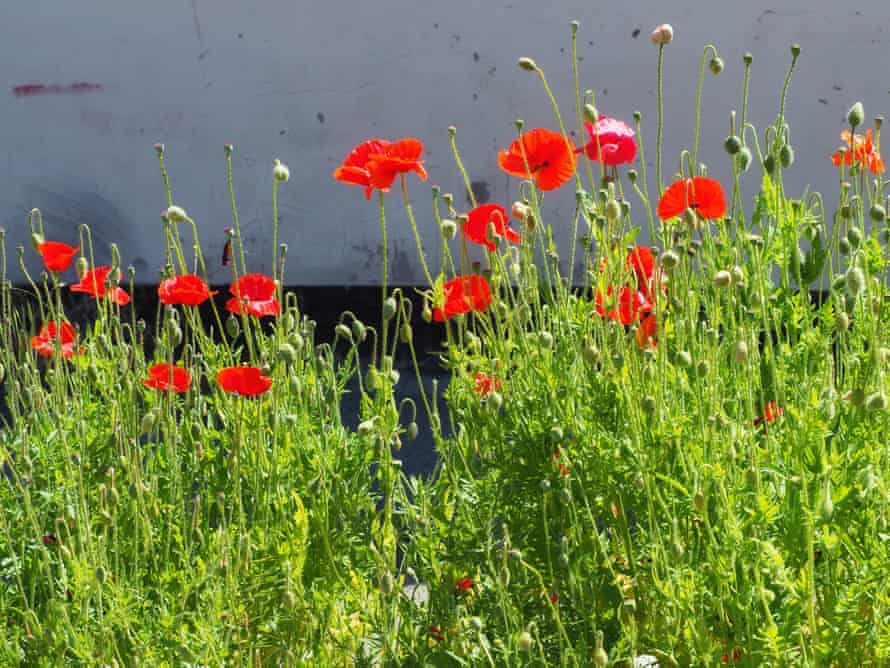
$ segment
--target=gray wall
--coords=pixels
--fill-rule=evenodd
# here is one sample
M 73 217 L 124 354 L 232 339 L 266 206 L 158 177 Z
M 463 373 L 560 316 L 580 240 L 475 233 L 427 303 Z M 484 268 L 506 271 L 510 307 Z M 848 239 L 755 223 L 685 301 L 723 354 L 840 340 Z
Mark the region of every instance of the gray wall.
M 271 162 L 277 156 L 290 166 L 293 180 L 282 189 L 282 240 L 290 245 L 288 284 L 365 284 L 379 281 L 379 234 L 374 203 L 366 203 L 359 189 L 333 183 L 330 173 L 353 145 L 369 137 L 417 136 L 425 142 L 430 182 L 411 186 L 423 238 L 434 250 L 436 241 L 429 210 L 429 183 L 458 194 L 462 189 L 448 149 L 447 126 L 454 124 L 473 180 L 484 183 L 492 199 L 510 206 L 518 183 L 497 170 L 496 151 L 513 139 L 513 119 L 555 127 L 547 101 L 535 77 L 516 68 L 516 57 L 530 55 L 547 71 L 567 115 L 573 107 L 568 21 L 581 20 L 582 87 L 596 89 L 600 112 L 630 120 L 634 108 L 643 111 L 648 159 L 654 158 L 655 50 L 648 35 L 657 22 L 672 22 L 677 36 L 666 52 L 666 157 L 671 167 L 692 136 L 695 81 L 702 47 L 713 40 L 728 65 L 722 77 L 705 79 L 702 155 L 725 180 L 728 166 L 721 148 L 730 109 L 739 107 L 742 54 L 749 49 L 755 56 L 750 117 L 760 128 L 774 119 L 792 41 L 804 49 L 791 90 L 788 110 L 798 162 L 788 177 L 792 194 L 809 185 L 834 195 L 836 175 L 828 157 L 838 143 L 845 111 L 858 98 L 870 116 L 887 110 L 890 4 L 883 0 L 854 2 L 650 0 L 622 3 L 529 0 L 424 2 L 397 0 L 311 2 L 290 0 L 153 0 L 149 2 L 30 0 L 5 3 L 0 35 L 3 55 L 0 140 L 6 165 L 0 185 L 0 217 L 10 248 L 27 242 L 27 212 L 34 205 L 43 209 L 50 238 L 74 242 L 78 223 L 91 224 L 101 257 L 112 240 L 120 243 L 125 264 L 135 264 L 139 282 L 154 283 L 162 258 L 160 214 L 164 201 L 152 144 L 165 142 L 176 201 L 196 217 L 218 282 L 229 277 L 216 261 L 229 223 L 222 144 L 234 143 L 236 187 L 252 269 L 268 271 L 271 259 Z M 397 192 L 388 196 L 396 283 L 420 282 L 422 277 Z M 574 188 L 547 196 L 551 224 L 567 238 Z M 15 95 L 28 85 L 60 86 L 54 93 Z M 102 88 L 79 92 L 66 87 L 85 81 Z

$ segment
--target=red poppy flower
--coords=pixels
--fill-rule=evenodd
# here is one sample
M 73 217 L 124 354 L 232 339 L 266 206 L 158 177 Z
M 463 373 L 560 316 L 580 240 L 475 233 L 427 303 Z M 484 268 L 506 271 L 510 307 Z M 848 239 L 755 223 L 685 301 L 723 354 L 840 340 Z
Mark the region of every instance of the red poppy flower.
M 262 370 L 256 367 L 242 366 L 244 367 L 228 367 L 220 370 L 217 375 L 217 381 L 221 388 L 227 393 L 250 397 L 262 394 L 269 390 L 272 384 L 272 378 L 263 375 Z
M 513 141 L 508 149 L 499 152 L 498 161 L 500 168 L 508 174 L 521 178 L 532 178 L 540 189 L 546 191 L 555 190 L 571 179 L 575 172 L 575 147 L 560 134 L 543 128 L 537 128 L 523 134 L 517 140 Z
M 216 291 L 211 292 L 208 286 L 200 277 L 190 274 L 164 279 L 158 287 L 158 295 L 161 302 L 166 305 L 182 305 L 197 306 L 208 300 Z
M 656 347 L 657 343 L 657 322 L 655 314 L 651 314 L 642 319 L 636 334 L 636 338 L 639 346 L 644 349 L 649 348 Z
M 512 243 L 520 243 L 520 238 L 517 232 L 509 227 L 507 212 L 505 208 L 497 204 L 483 204 L 471 210 L 467 215 L 467 220 L 463 226 L 464 235 L 472 242 L 485 246 L 491 251 L 495 251 L 497 247 L 495 242 L 488 239 L 488 228 L 491 223 L 494 228 L 494 235 L 498 237 L 504 237 Z
M 180 393 L 185 393 L 189 388 L 191 381 L 191 376 L 187 368 L 167 364 L 156 364 L 149 368 L 149 378 L 144 380 L 143 384 L 147 387 L 161 391 L 174 391 Z
M 412 138 L 405 138 L 384 146 L 382 151 L 370 154 L 367 166 L 370 177 L 370 183 L 371 187 L 385 191 L 389 190 L 397 175 L 413 172 L 424 182 L 428 177 L 420 159 L 423 151 L 423 145 L 419 140 Z
M 622 121 L 604 116 L 600 116 L 596 124 L 585 122 L 587 131 L 591 138 L 589 143 L 577 152 L 584 151 L 591 160 L 600 161 L 605 165 L 612 166 L 632 163 L 636 157 L 637 147 L 634 137 L 634 130 Z
M 845 165 L 850 167 L 854 164 L 867 169 L 873 174 L 880 174 L 886 170 L 882 159 L 872 140 L 872 130 L 868 129 L 865 136 L 858 134 L 851 136 L 849 131 L 842 132 L 841 137 L 845 144 L 831 156 L 835 166 Z
M 630 325 L 643 315 L 650 312 L 653 307 L 651 303 L 643 292 L 639 290 L 635 291 L 628 287 L 623 287 L 619 290 L 617 303 L 614 303 L 613 299 L 614 288 L 609 285 L 604 296 L 601 290 L 597 291 L 595 298 L 595 308 L 600 317 L 607 317 L 612 320 L 618 320 L 624 325 Z M 606 309 L 607 301 L 611 302 Z
M 433 312 L 433 319 L 438 322 L 446 321 L 457 315 L 472 312 L 481 312 L 486 310 L 491 303 L 491 296 L 489 284 L 484 277 L 476 275 L 457 277 L 446 282 L 443 287 L 444 291 L 444 304 L 440 307 L 436 307 Z
M 368 163 L 372 155 L 381 154 L 389 142 L 378 139 L 372 139 L 356 146 L 344 159 L 341 165 L 335 169 L 333 176 L 335 180 L 348 184 L 364 186 L 366 198 L 370 200 L 372 189 L 370 175 L 368 168 Z
M 464 594 L 468 593 L 472 590 L 473 586 L 473 580 L 469 577 L 464 577 L 457 582 L 456 589 L 456 593 L 460 594 Z
M 277 287 L 274 281 L 270 277 L 260 274 L 245 274 L 230 286 L 230 293 L 236 296 L 229 299 L 226 304 L 226 309 L 232 313 L 239 314 L 247 313 L 256 317 L 271 316 L 276 316 L 280 314 L 280 305 L 275 296 Z
M 429 629 L 431 637 L 438 642 L 442 642 L 444 640 L 444 636 L 440 628 L 435 625 L 430 625 Z
M 75 292 L 86 293 L 98 299 L 108 296 L 116 303 L 121 306 L 128 304 L 130 301 L 130 297 L 128 293 L 120 287 L 116 286 L 109 291 L 106 287 L 106 282 L 112 270 L 111 266 L 98 266 L 91 270 L 87 271 L 78 283 L 70 286 L 70 291 Z
M 626 265 L 632 269 L 636 277 L 638 289 L 648 297 L 650 294 L 651 285 L 655 270 L 655 258 L 650 248 L 637 246 L 633 248 L 626 258 Z
M 54 534 L 46 534 L 42 536 L 42 541 L 47 547 L 57 544 L 58 540 Z
M 483 399 L 487 397 L 493 392 L 497 391 L 501 386 L 501 381 L 497 376 L 486 374 L 482 372 L 477 372 L 474 381 L 475 392 L 480 395 Z
M 77 334 L 71 323 L 63 322 L 60 327 L 56 321 L 49 321 L 44 324 L 39 333 L 31 339 L 31 346 L 40 356 L 51 357 L 58 347 L 65 359 L 70 358 L 79 352 L 76 347 Z
M 691 179 L 682 179 L 675 182 L 668 187 L 662 195 L 657 208 L 657 214 L 662 221 L 679 216 L 688 208 L 693 209 L 700 218 L 711 220 L 722 218 L 726 212 L 726 202 L 722 187 L 718 181 L 704 177 L 696 177 Z
M 74 257 L 80 249 L 61 242 L 46 241 L 39 244 L 38 250 L 48 271 L 59 272 L 63 272 L 68 269 Z
M 784 408 L 778 406 L 775 401 L 769 401 L 764 408 L 764 414 L 755 418 L 754 421 L 754 425 L 756 426 L 762 423 L 770 424 L 776 422 L 780 416 L 784 414 Z

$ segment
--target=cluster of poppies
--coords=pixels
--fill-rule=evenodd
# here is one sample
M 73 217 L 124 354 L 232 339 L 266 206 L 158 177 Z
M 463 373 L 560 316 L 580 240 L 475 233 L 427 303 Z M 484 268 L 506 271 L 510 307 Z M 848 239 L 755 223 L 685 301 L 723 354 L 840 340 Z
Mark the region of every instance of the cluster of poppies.
M 576 172 L 576 155 L 583 153 L 590 159 L 611 167 L 634 162 L 637 152 L 634 130 L 621 120 L 599 115 L 595 122 L 586 122 L 589 142 L 577 149 L 565 135 L 543 128 L 535 128 L 522 134 L 497 156 L 499 167 L 510 175 L 530 180 L 542 191 L 555 190 L 571 180 Z M 428 177 L 421 160 L 424 145 L 413 137 L 392 142 L 374 138 L 356 146 L 333 173 L 334 179 L 347 184 L 363 186 L 367 199 L 373 190 L 388 191 L 397 175 L 414 172 L 424 180 Z M 596 295 L 596 311 L 604 317 L 616 319 L 628 326 L 640 320 L 637 336 L 641 346 L 655 345 L 656 324 L 651 290 L 655 263 L 650 248 L 638 248 L 627 258 L 638 280 L 637 288 L 621 287 L 615 300 L 611 286 Z M 704 177 L 678 179 L 666 189 L 658 202 L 657 213 L 662 221 L 678 218 L 713 220 L 722 218 L 726 212 L 725 195 L 718 181 Z M 486 311 L 492 300 L 490 287 L 483 275 L 455 276 L 445 283 L 433 310 L 433 319 L 441 322 L 466 313 Z M 521 236 L 510 226 L 507 208 L 493 202 L 474 207 L 463 218 L 462 232 L 466 239 L 494 253 L 499 239 L 518 244 Z M 527 207 L 516 204 L 512 212 L 514 218 L 523 219 L 528 214 Z
M 226 309 L 233 314 L 259 317 L 280 315 L 281 307 L 276 295 L 277 286 L 274 280 L 262 274 L 245 274 L 230 285 L 231 297 L 226 303 Z M 184 274 L 162 280 L 158 288 L 159 299 L 164 305 L 199 306 L 216 294 L 201 277 L 191 274 Z M 40 356 L 51 357 L 57 350 L 66 360 L 83 351 L 77 344 L 77 332 L 69 322 L 47 321 L 31 342 L 32 347 Z M 256 396 L 269 390 L 273 380 L 256 367 L 240 366 L 224 368 L 217 373 L 217 382 L 224 391 L 243 396 Z M 120 306 L 130 303 L 130 295 L 123 289 L 108 282 L 113 270 L 111 266 L 98 266 L 82 273 L 79 282 L 70 286 L 72 292 L 86 293 L 98 299 L 108 298 Z M 143 381 L 145 386 L 160 391 L 187 392 L 192 382 L 190 371 L 183 367 L 167 364 L 155 364 L 149 370 L 149 378 Z M 42 241 L 36 245 L 47 270 L 56 273 L 66 272 L 80 249 L 60 242 Z

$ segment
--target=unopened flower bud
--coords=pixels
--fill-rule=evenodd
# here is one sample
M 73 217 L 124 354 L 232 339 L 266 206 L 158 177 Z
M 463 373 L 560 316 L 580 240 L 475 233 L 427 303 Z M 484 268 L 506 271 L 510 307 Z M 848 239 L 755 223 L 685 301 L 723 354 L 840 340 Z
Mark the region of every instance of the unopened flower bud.
M 35 251 L 39 252 L 39 246 L 44 243 L 45 239 L 41 234 L 35 232 L 30 235 L 31 244 Z
M 81 279 L 85 276 L 89 269 L 89 262 L 85 257 L 81 256 L 76 260 L 75 267 L 75 272 L 78 278 Z
M 352 333 L 350 328 L 343 323 L 339 323 L 335 328 L 335 335 L 339 338 L 345 339 L 348 342 L 352 342 Z
M 534 60 L 528 57 L 520 57 L 517 62 L 518 66 L 522 69 L 528 71 L 537 71 L 538 67 Z
M 710 70 L 715 76 L 719 75 L 723 72 L 725 65 L 723 60 L 719 57 L 713 57 L 709 62 L 709 66 Z
M 168 220 L 173 223 L 185 222 L 188 218 L 185 210 L 181 207 L 172 204 L 166 211 L 165 215 Z
M 886 210 L 881 204 L 875 204 L 871 206 L 869 213 L 871 219 L 875 222 L 882 222 L 887 218 Z
M 156 419 L 154 412 L 148 412 L 142 417 L 140 425 L 140 431 L 142 435 L 146 435 L 150 433 L 154 426 Z
M 752 64 L 753 60 L 753 56 L 750 52 L 746 52 L 743 56 L 743 61 L 746 65 L 750 66 Z
M 629 169 L 627 172 L 627 177 L 628 179 L 631 183 L 632 184 L 636 183 L 638 176 L 638 172 L 634 169 Z
M 413 333 L 409 323 L 407 322 L 403 322 L 400 327 L 399 332 L 400 341 L 406 344 L 410 343 L 413 339 Z
M 529 653 L 533 649 L 534 643 L 534 639 L 528 631 L 522 631 L 517 638 L 517 645 L 520 652 L 525 653 Z
M 739 340 L 734 347 L 734 358 L 737 364 L 742 365 L 748 361 L 749 353 L 748 346 L 745 340 Z
M 359 436 L 367 436 L 371 434 L 374 430 L 374 422 L 371 420 L 367 420 L 360 423 L 357 428 L 357 432 Z
M 230 315 L 227 319 L 225 325 L 226 332 L 229 337 L 233 339 L 237 337 L 240 333 L 240 324 L 237 317 L 234 315 Z
M 583 111 L 585 119 L 594 125 L 598 122 L 599 118 L 598 110 L 592 104 L 588 103 L 584 105 Z
M 735 135 L 730 135 L 725 139 L 724 143 L 724 147 L 726 151 L 729 155 L 734 155 L 738 154 L 742 147 L 741 141 L 739 137 Z
M 875 411 L 881 411 L 886 409 L 888 405 L 888 401 L 886 395 L 881 392 L 877 392 L 868 396 L 865 401 L 865 406 L 868 410 Z
M 654 397 L 647 395 L 641 399 L 641 409 L 644 413 L 649 414 L 654 413 L 657 407 L 656 401 Z
M 795 43 L 790 46 L 790 51 L 793 58 L 795 59 L 799 56 L 801 51 L 801 47 L 800 44 Z
M 392 319 L 395 315 L 397 310 L 397 304 L 395 298 L 390 297 L 383 301 L 382 314 L 384 321 L 388 321 Z
M 107 576 L 106 570 L 102 566 L 98 566 L 95 570 L 95 576 L 97 581 L 100 585 L 105 583 Z
M 714 274 L 712 281 L 715 287 L 720 288 L 725 288 L 730 286 L 732 282 L 732 277 L 730 272 L 725 270 L 720 270 Z
M 593 344 L 587 344 L 582 347 L 582 355 L 585 361 L 589 364 L 594 365 L 598 363 L 600 359 L 600 350 Z
M 276 159 L 273 165 L 273 177 L 277 182 L 286 183 L 290 177 L 290 172 L 288 167 Z
M 849 241 L 845 236 L 839 240 L 838 245 L 839 252 L 845 256 L 850 254 L 852 247 Z
M 661 265 L 668 274 L 679 264 L 680 258 L 674 251 L 666 251 L 660 255 L 659 261 Z
M 730 273 L 732 280 L 733 285 L 740 285 L 744 283 L 745 277 L 744 269 L 740 266 L 736 265 L 731 269 Z
M 487 396 L 486 400 L 486 404 L 489 409 L 496 413 L 500 411 L 500 410 L 503 405 L 503 397 L 498 391 L 493 391 Z
M 512 216 L 518 220 L 523 221 L 527 218 L 530 213 L 530 207 L 523 202 L 517 201 L 512 204 Z
M 863 270 L 859 267 L 852 267 L 846 272 L 845 279 L 846 287 L 849 294 L 854 297 L 857 296 L 863 292 L 866 286 L 866 280 Z
M 552 348 L 554 341 L 554 339 L 551 333 L 546 331 L 542 331 L 539 335 L 538 340 L 542 347 L 546 349 Z
M 652 43 L 658 46 L 663 46 L 672 42 L 673 38 L 673 27 L 669 24 L 661 24 L 654 29 L 651 34 L 651 39 Z
M 688 351 L 682 350 L 676 353 L 675 360 L 676 364 L 682 368 L 690 368 L 692 365 L 692 356 Z
M 786 144 L 782 146 L 779 152 L 779 158 L 781 166 L 785 169 L 789 168 L 793 164 L 795 155 L 791 146 Z
M 442 235 L 445 240 L 449 241 L 455 238 L 457 230 L 457 225 L 454 220 L 448 219 L 444 219 L 441 223 L 441 231 Z
M 746 172 L 752 163 L 753 157 L 751 150 L 746 146 L 742 146 L 738 153 L 737 157 L 738 165 L 741 171 Z
M 620 217 L 622 212 L 620 203 L 614 199 L 610 199 L 606 204 L 605 209 L 605 213 L 606 217 L 610 222 L 614 222 Z
M 850 126 L 855 127 L 862 125 L 864 121 L 864 108 L 861 102 L 857 101 L 849 110 L 847 114 L 847 121 Z
M 276 351 L 276 355 L 279 361 L 283 362 L 287 366 L 293 365 L 297 359 L 297 353 L 294 347 L 289 343 L 285 342 L 280 345 Z
M 864 404 L 866 397 L 865 391 L 861 388 L 855 388 L 844 394 L 844 399 L 850 402 L 853 406 L 858 407 L 862 406 Z
M 773 175 L 775 173 L 776 165 L 776 161 L 773 155 L 768 155 L 764 160 L 763 165 L 764 169 L 769 175 Z
M 862 234 L 859 228 L 855 227 L 850 227 L 847 232 L 846 238 L 851 247 L 851 248 L 855 249 L 859 247 L 861 243 L 862 239 Z

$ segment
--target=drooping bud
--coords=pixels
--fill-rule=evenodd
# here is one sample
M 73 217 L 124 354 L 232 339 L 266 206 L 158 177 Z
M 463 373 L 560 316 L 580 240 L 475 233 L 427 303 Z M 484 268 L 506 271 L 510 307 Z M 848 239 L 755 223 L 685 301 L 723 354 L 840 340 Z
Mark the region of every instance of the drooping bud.
M 336 337 L 341 338 L 351 343 L 352 341 L 352 333 L 351 328 L 342 323 L 340 323 L 335 326 L 335 333 Z
M 879 223 L 884 221 L 887 217 L 886 210 L 881 204 L 875 204 L 871 206 L 869 213 L 871 219 L 875 222 Z
M 165 216 L 170 222 L 174 223 L 185 222 L 188 218 L 186 211 L 181 207 L 176 205 L 172 205 L 165 211 Z
M 676 353 L 675 360 L 676 364 L 682 368 L 690 368 L 692 365 L 692 356 L 688 351 L 682 350 Z
M 392 319 L 395 315 L 397 310 L 397 304 L 395 298 L 390 297 L 383 301 L 382 314 L 384 321 L 388 321 Z
M 517 645 L 520 652 L 525 653 L 529 653 L 533 649 L 534 643 L 534 639 L 528 631 L 522 631 L 517 638 Z
M 731 269 L 730 273 L 732 280 L 732 285 L 742 285 L 745 280 L 745 274 L 743 268 L 737 265 Z
M 865 401 L 865 406 L 868 410 L 875 411 L 881 411 L 887 409 L 888 401 L 886 395 L 881 392 L 877 392 L 868 396 Z
M 723 72 L 725 65 L 724 61 L 719 57 L 713 57 L 709 62 L 709 66 L 710 70 L 715 76 L 719 75 Z
M 592 104 L 588 103 L 584 105 L 583 111 L 585 119 L 591 123 L 595 124 L 599 121 L 599 117 L 598 110 Z
M 240 333 L 240 324 L 236 316 L 230 315 L 227 319 L 225 325 L 226 332 L 229 337 L 233 339 L 237 337 Z
M 860 246 L 862 239 L 862 233 L 859 228 L 855 227 L 850 227 L 847 232 L 846 239 L 850 245 L 852 249 L 856 249 Z
M 748 361 L 749 353 L 748 346 L 745 340 L 741 339 L 736 344 L 734 348 L 734 358 L 737 364 L 742 365 Z
M 779 158 L 781 166 L 785 169 L 789 168 L 793 164 L 794 160 L 794 154 L 793 150 L 791 146 L 786 144 L 781 147 L 779 154 Z
M 661 265 L 668 274 L 679 264 L 680 258 L 674 251 L 666 251 L 660 255 L 659 261 Z
M 280 345 L 276 352 L 277 359 L 289 367 L 297 361 L 297 353 L 294 347 L 289 343 L 285 342 Z
M 528 57 L 520 57 L 517 62 L 518 66 L 522 69 L 528 71 L 537 71 L 538 67 L 534 60 Z
M 515 201 L 512 206 L 512 216 L 518 220 L 523 221 L 529 216 L 530 212 L 530 207 L 526 204 L 519 201 Z
M 85 276 L 89 269 L 89 262 L 85 257 L 81 256 L 76 260 L 75 265 L 75 272 L 78 278 L 82 280 L 84 276 Z
M 669 24 L 661 24 L 654 29 L 650 35 L 652 43 L 658 46 L 663 46 L 672 42 L 674 34 L 672 26 Z
M 724 143 L 724 147 L 726 151 L 729 155 L 734 155 L 738 154 L 742 147 L 741 143 L 741 139 L 736 135 L 730 135 L 725 139 Z
M 742 146 L 737 156 L 738 165 L 741 171 L 746 172 L 752 163 L 753 157 L 751 150 L 746 146 Z
M 864 273 L 860 267 L 851 267 L 847 272 L 845 276 L 845 280 L 847 291 L 851 296 L 855 297 L 862 293 L 866 286 L 866 281 Z
M 764 170 L 770 175 L 774 175 L 776 167 L 776 163 L 775 159 L 773 155 L 769 155 L 764 159 L 763 164 Z
M 729 271 L 724 270 L 720 270 L 714 274 L 712 281 L 715 287 L 720 288 L 726 288 L 730 286 L 732 282 L 732 277 Z
M 605 210 L 606 219 L 612 222 L 616 221 L 621 215 L 622 210 L 619 202 L 615 199 L 611 199 L 606 203 Z
M 449 241 L 455 238 L 457 230 L 457 225 L 454 220 L 448 219 L 443 219 L 441 223 L 441 231 L 442 235 L 445 240 Z

